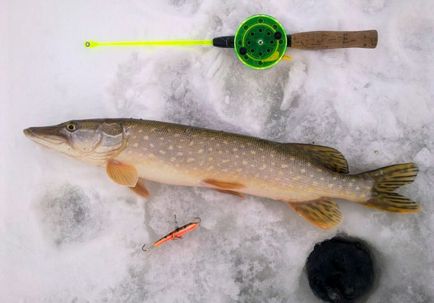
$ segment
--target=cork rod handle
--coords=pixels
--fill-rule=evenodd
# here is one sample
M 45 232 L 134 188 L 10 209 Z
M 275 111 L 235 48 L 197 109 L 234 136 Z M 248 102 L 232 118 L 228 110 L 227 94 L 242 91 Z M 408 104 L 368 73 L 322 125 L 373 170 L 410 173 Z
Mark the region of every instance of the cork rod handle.
M 378 40 L 378 34 L 376 30 L 368 30 L 366 31 L 319 31 L 296 33 L 289 36 L 288 45 L 290 47 L 300 49 L 309 49 L 313 50 L 318 49 L 353 48 L 375 48 Z

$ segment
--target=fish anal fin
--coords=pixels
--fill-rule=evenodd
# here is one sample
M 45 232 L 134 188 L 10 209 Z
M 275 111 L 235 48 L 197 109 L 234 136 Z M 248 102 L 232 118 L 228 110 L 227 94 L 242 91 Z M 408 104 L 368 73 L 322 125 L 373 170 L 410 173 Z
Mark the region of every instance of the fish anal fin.
M 342 219 L 342 215 L 338 206 L 334 201 L 331 201 L 325 198 L 321 198 L 316 200 L 304 202 L 293 203 L 289 203 L 290 207 L 294 209 L 297 214 L 316 226 L 323 229 L 328 229 L 332 228 L 336 226 L 340 223 Z
M 118 184 L 130 187 L 135 187 L 139 179 L 137 171 L 135 167 L 115 160 L 108 160 L 106 167 L 106 171 L 111 180 Z
M 345 174 L 349 173 L 348 164 L 343 154 L 336 149 L 324 146 L 307 144 L 300 144 L 288 143 L 282 145 L 284 149 L 288 149 L 288 151 L 295 152 L 300 152 L 309 159 L 313 161 L 318 163 L 324 167 L 336 172 Z
M 216 191 L 227 194 L 233 195 L 238 197 L 242 199 L 246 198 L 245 197 L 242 193 L 230 190 L 216 189 Z
M 214 179 L 207 179 L 203 180 L 203 182 L 208 185 L 210 185 L 218 189 L 225 190 L 229 190 L 240 189 L 246 186 L 243 186 L 245 185 L 239 183 L 233 182 L 227 182 Z
M 150 194 L 148 190 L 145 185 L 144 180 L 145 179 L 139 178 L 138 181 L 134 187 L 130 187 L 131 190 L 137 194 L 145 198 L 147 198 Z

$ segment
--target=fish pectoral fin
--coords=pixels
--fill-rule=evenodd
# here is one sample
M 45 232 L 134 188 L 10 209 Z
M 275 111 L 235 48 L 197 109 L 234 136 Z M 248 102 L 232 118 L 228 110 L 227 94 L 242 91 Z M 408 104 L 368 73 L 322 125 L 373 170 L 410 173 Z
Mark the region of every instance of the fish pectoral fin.
M 338 206 L 335 201 L 331 201 L 325 198 L 321 198 L 316 200 L 304 202 L 294 203 L 289 203 L 290 207 L 294 209 L 297 214 L 316 226 L 323 229 L 327 229 L 332 228 L 336 226 L 340 223 L 342 219 L 342 215 Z
M 145 185 L 144 181 L 146 181 L 142 178 L 139 178 L 135 186 L 134 187 L 130 187 L 131 190 L 137 194 L 145 198 L 147 198 L 150 194 L 148 190 Z
M 293 152 L 294 150 L 305 154 L 310 159 L 331 170 L 340 173 L 347 174 L 349 171 L 347 162 L 343 154 L 336 149 L 324 146 L 307 144 L 303 144 L 285 143 L 287 144 L 282 144 L 283 148 Z
M 216 191 L 227 194 L 233 195 L 238 197 L 242 199 L 246 198 L 245 197 L 242 193 L 230 190 L 216 189 L 215 189 Z
M 108 160 L 106 167 L 106 171 L 111 180 L 118 184 L 130 187 L 135 187 L 139 179 L 137 171 L 135 167 L 127 164 L 125 164 L 115 160 Z

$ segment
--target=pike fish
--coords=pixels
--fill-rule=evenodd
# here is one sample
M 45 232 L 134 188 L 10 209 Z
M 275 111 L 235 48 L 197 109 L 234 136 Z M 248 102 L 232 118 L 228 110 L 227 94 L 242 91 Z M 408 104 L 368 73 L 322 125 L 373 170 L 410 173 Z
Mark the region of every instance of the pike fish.
M 399 213 L 416 213 L 419 209 L 419 204 L 395 192 L 398 187 L 413 182 L 418 172 L 416 165 L 412 163 L 397 164 L 358 174 L 349 174 L 348 165 L 343 155 L 335 149 L 323 146 L 293 143 L 279 143 L 243 135 L 156 121 L 129 119 L 94 119 L 70 121 L 53 126 L 27 128 L 23 131 L 27 137 L 42 145 L 81 160 L 104 167 L 111 180 L 118 184 L 131 188 L 137 193 L 146 197 L 149 193 L 144 184 L 145 180 L 175 185 L 207 187 L 225 193 L 241 197 L 245 194 L 268 198 L 285 202 L 299 215 L 316 226 L 325 229 L 331 228 L 341 223 L 342 215 L 335 200 L 347 200 L 370 208 Z

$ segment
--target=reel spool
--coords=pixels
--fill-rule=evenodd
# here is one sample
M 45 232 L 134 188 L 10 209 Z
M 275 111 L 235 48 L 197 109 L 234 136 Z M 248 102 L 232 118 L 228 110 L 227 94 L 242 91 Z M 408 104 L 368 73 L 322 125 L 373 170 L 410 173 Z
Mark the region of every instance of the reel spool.
M 254 15 L 241 23 L 236 32 L 234 39 L 234 50 L 239 60 L 245 65 L 254 69 L 267 69 L 277 64 L 283 57 L 287 49 L 287 35 L 283 26 L 273 17 L 266 15 Z

